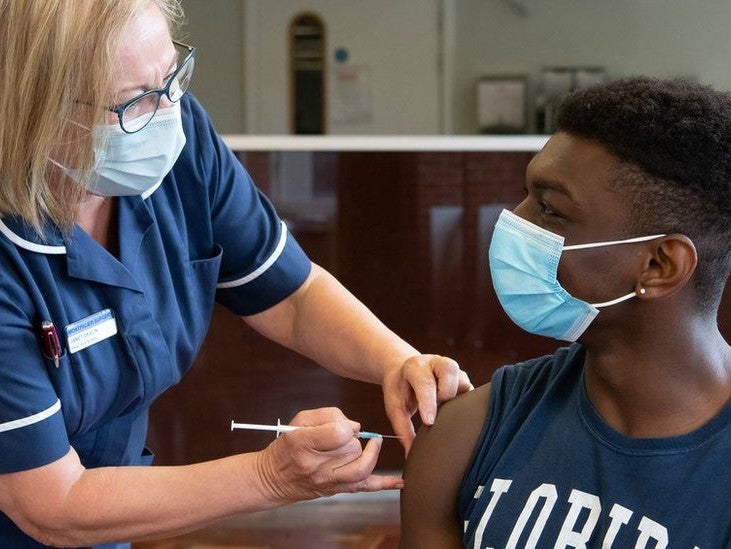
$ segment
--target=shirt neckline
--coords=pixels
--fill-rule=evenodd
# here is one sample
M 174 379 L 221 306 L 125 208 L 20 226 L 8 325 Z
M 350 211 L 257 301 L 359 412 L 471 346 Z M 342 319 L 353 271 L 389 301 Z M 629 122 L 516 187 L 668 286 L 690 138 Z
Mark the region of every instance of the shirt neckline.
M 616 452 L 633 455 L 644 456 L 675 454 L 688 452 L 696 449 L 711 441 L 724 431 L 731 427 L 731 401 L 727 402 L 723 409 L 715 416 L 696 430 L 684 434 L 659 438 L 637 438 L 626 436 L 609 426 L 590 401 L 585 387 L 584 372 L 582 368 L 578 396 L 578 406 L 581 420 L 590 433 L 603 444 Z

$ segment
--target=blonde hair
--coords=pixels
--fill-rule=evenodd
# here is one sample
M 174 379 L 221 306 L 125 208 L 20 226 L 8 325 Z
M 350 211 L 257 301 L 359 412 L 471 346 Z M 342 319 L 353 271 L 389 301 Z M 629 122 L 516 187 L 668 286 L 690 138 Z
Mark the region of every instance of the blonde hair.
M 173 33 L 182 21 L 181 0 L 0 0 L 0 111 L 3 115 L 0 121 L 0 216 L 14 215 L 22 218 L 41 235 L 45 224 L 51 222 L 68 233 L 73 225 L 77 209 L 86 192 L 84 185 L 65 177 L 59 182 L 50 177 L 52 166 L 50 159 L 64 166 L 87 168 L 94 164 L 91 126 L 105 121 L 115 72 L 116 55 L 125 31 L 132 20 L 152 5 L 157 5 L 167 19 Z M 71 121 L 79 120 L 79 112 L 83 112 L 85 131 Z

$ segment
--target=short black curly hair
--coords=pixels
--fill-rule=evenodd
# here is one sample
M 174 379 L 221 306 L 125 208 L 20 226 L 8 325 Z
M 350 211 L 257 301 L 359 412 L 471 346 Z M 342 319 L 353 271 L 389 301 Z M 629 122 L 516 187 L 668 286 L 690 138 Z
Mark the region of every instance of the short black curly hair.
M 717 91 L 706 85 L 679 79 L 662 79 L 639 76 L 623 78 L 576 91 L 566 97 L 559 106 L 556 120 L 557 130 L 594 140 L 624 162 L 615 176 L 615 188 L 628 197 L 627 236 L 662 233 L 680 233 L 689 237 L 697 248 L 699 259 L 693 281 L 702 306 L 717 308 L 731 269 L 731 94 Z

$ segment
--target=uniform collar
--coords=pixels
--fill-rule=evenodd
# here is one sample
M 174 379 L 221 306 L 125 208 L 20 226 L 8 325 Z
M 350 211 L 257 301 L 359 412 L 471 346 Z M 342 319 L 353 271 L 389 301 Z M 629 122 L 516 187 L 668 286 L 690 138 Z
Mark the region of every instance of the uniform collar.
M 119 205 L 120 227 L 125 227 L 125 238 L 120 243 L 121 262 L 101 246 L 78 225 L 74 225 L 70 235 L 64 235 L 57 227 L 50 225 L 45 227 L 43 235 L 39 235 L 36 231 L 20 218 L 15 216 L 0 218 L 0 239 L 5 238 L 17 247 L 34 253 L 52 256 L 64 256 L 68 275 L 72 277 L 140 291 L 140 287 L 133 274 L 142 238 L 153 223 L 142 196 L 120 198 Z
M 53 226 L 47 226 L 44 228 L 43 235 L 40 235 L 22 219 L 15 216 L 0 218 L 0 233 L 18 247 L 37 253 L 57 255 L 67 253 L 66 243 L 62 234 L 59 229 Z
M 41 236 L 21 218 L 16 216 L 0 217 L 0 233 L 18 247 L 37 253 L 52 255 L 62 255 L 67 254 L 68 241 L 58 227 L 51 225 L 46 225 Z M 138 197 L 129 197 L 136 208 L 159 188 L 162 181 Z M 72 233 L 78 232 L 79 228 L 75 225 Z M 120 199 L 120 207 L 124 199 Z

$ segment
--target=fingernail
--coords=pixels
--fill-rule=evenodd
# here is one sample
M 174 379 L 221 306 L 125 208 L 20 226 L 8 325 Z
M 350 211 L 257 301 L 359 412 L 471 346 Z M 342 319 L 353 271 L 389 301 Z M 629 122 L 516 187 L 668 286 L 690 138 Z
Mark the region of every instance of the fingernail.
M 428 413 L 427 416 L 427 423 L 431 425 L 432 424 L 434 423 L 435 419 L 435 415 L 432 413 Z

